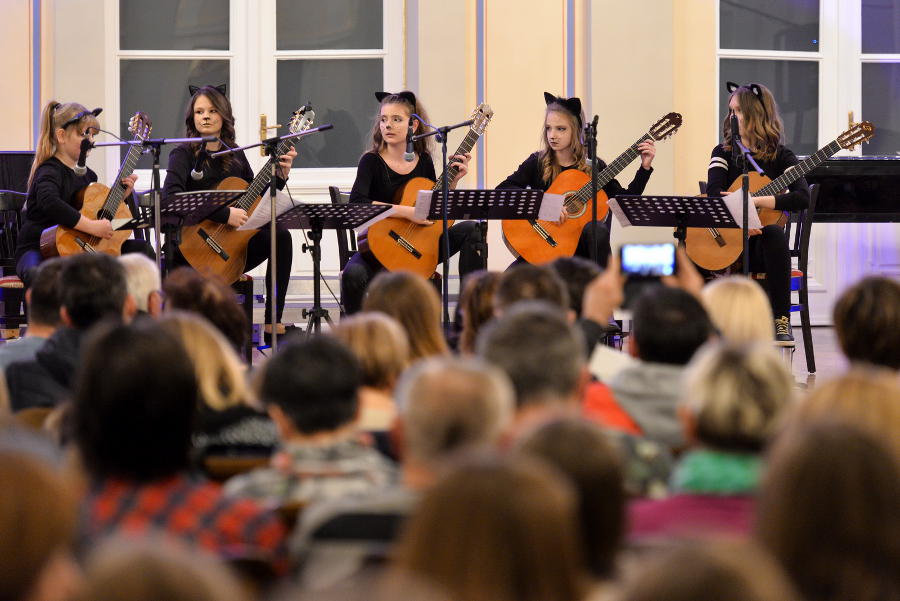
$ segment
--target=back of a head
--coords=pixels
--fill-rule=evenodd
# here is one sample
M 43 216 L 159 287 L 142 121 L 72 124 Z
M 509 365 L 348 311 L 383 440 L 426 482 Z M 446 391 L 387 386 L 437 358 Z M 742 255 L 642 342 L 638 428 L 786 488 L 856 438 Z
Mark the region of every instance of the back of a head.
M 693 434 L 699 444 L 726 451 L 755 453 L 761 451 L 774 431 L 783 410 L 790 405 L 793 395 L 793 377 L 768 343 L 738 345 L 725 342 L 711 342 L 698 353 L 686 372 L 681 404 L 690 416 L 694 430 Z
M 514 386 L 518 406 L 549 401 L 567 400 L 577 393 L 582 378 L 585 361 L 585 346 L 581 333 L 570 324 L 556 306 L 543 302 L 532 301 L 517 303 L 485 327 L 479 336 L 476 345 L 477 355 L 506 372 Z
M 159 291 L 161 287 L 161 279 L 158 267 L 155 262 L 145 255 L 140 253 L 128 253 L 120 256 L 119 261 L 125 270 L 127 289 L 134 299 L 138 310 L 149 313 L 149 298 L 151 293 Z
M 331 336 L 323 335 L 311 339 L 288 344 L 265 364 L 260 387 L 260 399 L 267 404 L 273 404 L 280 408 L 301 434 L 311 434 L 332 431 L 353 422 L 358 412 L 358 390 L 362 376 L 357 359 L 345 345 Z
M 550 265 L 564 283 L 567 290 L 569 301 L 569 308 L 580 318 L 584 294 L 587 285 L 602 273 L 600 267 L 594 262 L 579 256 L 564 256 L 556 259 Z
M 406 371 L 397 386 L 396 395 L 403 421 L 404 453 L 422 462 L 432 465 L 450 456 L 472 448 L 493 446 L 511 419 L 514 402 L 512 388 L 507 378 L 500 370 L 475 360 L 450 357 L 441 357 L 421 361 Z
M 184 310 L 196 313 L 202 316 L 215 326 L 231 343 L 237 349 L 242 349 L 249 335 L 249 328 L 246 316 L 236 301 L 235 294 L 230 287 L 213 278 L 207 278 L 189 267 L 183 267 L 174 270 L 168 274 L 163 284 L 167 308 Z
M 459 301 L 463 324 L 463 328 L 460 335 L 459 348 L 463 353 L 473 353 L 477 335 L 480 330 L 494 315 L 494 295 L 502 275 L 498 272 L 480 270 L 466 275 Z
M 864 431 L 833 420 L 821 419 L 787 428 L 779 437 L 771 452 L 757 511 L 757 533 L 763 543 L 780 561 L 805 599 L 837 601 L 871 601 L 900 598 L 900 513 L 897 508 L 900 497 L 900 464 L 884 444 Z
M 716 280 L 702 289 L 702 300 L 711 320 L 722 337 L 736 343 L 771 341 L 773 333 L 772 329 L 773 317 L 771 305 L 765 292 L 759 284 L 748 278 L 736 275 Z
M 98 478 L 115 477 L 144 482 L 173 475 L 188 468 L 190 440 L 198 397 L 196 379 L 190 359 L 178 339 L 155 323 L 131 325 L 104 325 L 92 333 L 84 348 L 82 363 L 76 382 L 73 410 L 74 436 L 86 468 L 91 476 Z
M 466 461 L 450 472 L 425 494 L 406 528 L 398 553 L 398 566 L 445 589 L 449 598 L 500 601 L 576 601 L 582 599 L 582 571 L 577 540 L 574 495 L 563 478 L 541 463 L 520 458 L 514 462 L 486 458 Z
M 332 330 L 332 334 L 352 351 L 358 359 L 362 373 L 361 385 L 384 390 L 391 389 L 402 372 L 409 363 L 409 345 L 405 329 L 393 318 L 376 310 L 357 314 L 343 318 L 337 326 Z
M 584 558 L 591 573 L 599 579 L 611 579 L 614 574 L 617 555 L 624 536 L 626 499 L 623 468 L 619 454 L 599 425 L 577 417 L 566 417 L 547 422 L 525 436 L 519 443 L 519 452 L 537 457 L 547 462 L 566 476 L 573 485 L 578 498 L 581 537 L 584 549 Z
M 840 297 L 834 307 L 834 325 L 842 351 L 848 359 L 854 362 L 864 362 L 886 367 L 895 370 L 900 370 L 900 282 L 882 276 L 869 276 L 847 289 Z
M 660 551 L 637 565 L 623 587 L 621 601 L 695 601 L 701 599 L 739 601 L 800 601 L 785 575 L 775 561 L 755 545 L 741 542 L 707 541 L 703 543 L 684 543 L 674 548 Z
M 666 286 L 657 286 L 649 289 L 637 299 L 633 312 L 633 335 L 638 351 L 639 358 L 643 361 L 678 365 L 685 365 L 690 361 L 694 354 L 714 333 L 712 323 L 706 311 L 696 298 L 683 290 Z
M 406 331 L 410 347 L 410 359 L 414 360 L 435 355 L 445 354 L 449 351 L 441 329 L 441 300 L 436 290 L 426 279 L 409 272 L 398 271 L 394 272 L 382 272 L 375 277 L 369 286 L 363 305 L 363 311 L 380 311 L 396 319 Z
M 60 295 L 60 304 L 66 311 L 74 328 L 86 329 L 105 318 L 121 319 L 127 295 L 127 289 L 124 269 L 115 258 L 103 253 L 84 253 L 65 258 L 59 275 Z
M 28 306 L 28 318 L 30 323 L 54 327 L 60 325 L 60 312 L 61 300 L 59 276 L 64 264 L 64 260 L 60 258 L 52 258 L 41 263 L 32 278 L 30 290 L 30 300 Z
M 35 598 L 31 594 L 43 571 L 61 551 L 68 550 L 74 539 L 77 520 L 77 503 L 74 492 L 52 468 L 38 459 L 19 452 L 0 451 L 0 533 L 0 599 L 17 601 Z
M 564 283 L 556 272 L 549 265 L 536 265 L 523 263 L 506 270 L 502 275 L 494 295 L 494 308 L 497 315 L 504 313 L 514 304 L 521 301 L 544 301 L 554 306 L 558 312 L 565 314 L 569 308 L 569 297 Z

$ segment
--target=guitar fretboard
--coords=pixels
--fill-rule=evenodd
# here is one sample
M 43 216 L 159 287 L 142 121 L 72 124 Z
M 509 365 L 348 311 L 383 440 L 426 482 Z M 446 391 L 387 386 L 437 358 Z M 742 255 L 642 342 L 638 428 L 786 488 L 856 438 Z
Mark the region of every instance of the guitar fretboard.
M 597 174 L 596 187 L 598 191 L 606 185 L 640 154 L 637 147 L 641 143 L 649 138 L 652 139 L 652 135 L 648 133 L 643 135 L 605 168 Z M 591 198 L 591 184 L 589 182 L 566 200 L 567 204 L 572 202 L 585 203 L 589 202 Z
M 257 197 L 261 196 L 264 190 L 271 180 L 272 166 L 276 159 L 270 158 L 263 167 L 256 175 L 246 191 L 234 205 L 237 208 L 248 210 Z M 287 153 L 293 143 L 293 139 L 281 141 L 277 148 L 276 156 L 280 156 Z
M 471 128 L 470 129 L 460 144 L 455 153 L 448 158 L 448 161 L 453 155 L 464 154 L 470 152 L 481 135 Z M 455 166 L 450 165 L 447 169 L 437 180 L 432 189 L 434 191 L 440 190 L 443 185 L 443 180 L 446 175 L 451 183 L 460 170 Z
M 791 169 L 786 171 L 780 176 L 753 194 L 754 197 L 775 195 L 786 189 L 791 184 L 814 169 L 823 162 L 840 150 L 841 146 L 836 139 L 801 162 L 796 165 Z
M 143 151 L 143 146 L 140 144 L 131 144 L 125 158 L 120 168 L 116 179 L 111 187 L 101 210 L 101 214 L 110 218 L 116 214 L 120 205 L 124 198 L 125 194 L 125 190 L 119 183 L 121 179 L 131 175 Z M 134 141 L 142 141 L 143 137 L 137 136 Z

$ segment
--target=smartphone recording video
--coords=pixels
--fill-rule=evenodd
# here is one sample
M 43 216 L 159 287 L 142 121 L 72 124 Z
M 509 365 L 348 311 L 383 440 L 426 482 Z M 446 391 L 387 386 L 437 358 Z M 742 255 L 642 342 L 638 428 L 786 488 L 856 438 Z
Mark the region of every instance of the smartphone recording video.
M 626 277 L 624 288 L 624 299 L 623 308 L 630 309 L 633 305 L 635 299 L 649 287 L 661 285 L 660 277 L 672 275 L 676 273 L 676 262 L 675 245 L 671 243 L 656 243 L 652 244 L 623 244 L 620 248 L 620 259 L 621 271 Z

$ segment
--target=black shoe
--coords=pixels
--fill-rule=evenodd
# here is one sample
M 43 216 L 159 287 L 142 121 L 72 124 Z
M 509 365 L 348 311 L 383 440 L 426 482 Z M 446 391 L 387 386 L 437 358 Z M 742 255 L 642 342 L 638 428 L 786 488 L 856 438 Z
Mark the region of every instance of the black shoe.
M 775 342 L 785 345 L 789 345 L 794 343 L 794 339 L 789 317 L 785 316 L 782 316 L 774 320 L 775 330 Z
M 279 333 L 278 336 L 279 343 L 282 343 L 297 336 L 302 330 L 301 328 L 295 325 L 286 325 L 284 333 Z M 271 346 L 272 342 L 272 336 L 271 332 L 263 332 L 263 339 L 266 346 Z

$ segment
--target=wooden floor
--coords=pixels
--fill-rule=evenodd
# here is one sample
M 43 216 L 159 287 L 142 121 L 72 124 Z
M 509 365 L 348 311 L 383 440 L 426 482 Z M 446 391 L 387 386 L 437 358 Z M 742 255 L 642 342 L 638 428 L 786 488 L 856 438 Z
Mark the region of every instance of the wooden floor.
M 799 387 L 804 388 L 813 388 L 817 378 L 824 380 L 844 371 L 848 363 L 841 353 L 834 329 L 830 327 L 812 327 L 812 333 L 816 373 L 808 373 L 801 332 L 798 326 L 794 331 L 796 345 L 792 363 L 792 372 Z

